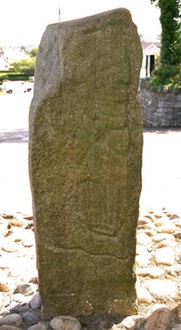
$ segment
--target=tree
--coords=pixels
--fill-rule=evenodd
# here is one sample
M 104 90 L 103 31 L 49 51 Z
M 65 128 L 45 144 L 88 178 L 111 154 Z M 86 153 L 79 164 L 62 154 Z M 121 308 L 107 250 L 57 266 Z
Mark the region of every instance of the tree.
M 22 45 L 20 49 L 22 50 L 20 51 L 24 51 L 22 52 L 27 53 L 26 47 Z
M 174 92 L 181 92 L 181 84 L 180 86 L 181 78 L 181 12 L 181 5 L 180 0 L 150 0 L 153 5 L 154 2 L 156 6 L 160 8 L 160 21 L 162 30 L 161 35 L 161 51 L 159 64 L 156 68 L 152 73 L 152 77 L 148 82 L 148 86 L 153 90 L 157 91 Z
M 31 76 L 34 76 L 35 65 L 35 61 L 36 61 L 35 57 L 29 57 L 24 59 L 23 59 L 17 62 L 13 62 L 12 65 L 12 67 L 16 72 Z
M 162 29 L 161 38 L 162 43 L 161 48 L 161 65 L 177 65 L 181 63 L 181 15 L 180 11 L 181 7 L 180 0 L 149 0 L 157 5 L 160 9 L 161 14 L 160 15 L 160 21 Z
M 38 50 L 38 48 L 32 48 L 28 53 L 29 57 L 19 60 L 21 61 L 13 62 L 11 65 L 13 70 L 19 73 L 26 74 L 24 75 L 34 76 L 35 65 L 36 61 L 36 57 Z
M 29 52 L 29 56 L 33 58 L 36 58 L 38 52 L 38 48 L 32 48 Z

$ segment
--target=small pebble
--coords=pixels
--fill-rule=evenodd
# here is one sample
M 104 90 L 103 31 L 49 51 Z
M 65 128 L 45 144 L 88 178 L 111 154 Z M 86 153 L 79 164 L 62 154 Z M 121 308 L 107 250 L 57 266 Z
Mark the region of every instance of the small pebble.
M 151 278 L 158 278 L 162 276 L 164 272 L 162 269 L 155 267 L 157 268 L 153 267 L 149 267 L 145 268 L 142 268 L 138 269 L 136 273 L 137 275 L 137 276 L 141 277 L 139 276 L 144 277 L 149 276 Z
M 27 297 L 24 295 L 20 293 L 14 293 L 11 300 L 16 302 L 17 303 L 21 303 L 21 304 L 29 302 L 28 301 L 28 297 Z
M 19 284 L 15 289 L 14 293 L 19 293 L 25 295 L 32 294 L 33 292 L 31 284 L 27 283 L 28 284 Z
M 171 329 L 174 330 L 181 330 L 181 324 L 177 324 Z
M 71 316 L 59 316 L 54 318 L 50 321 L 50 325 L 53 330 L 70 330 L 81 330 L 81 325 L 79 321 L 75 318 Z
M 2 330 L 21 330 L 21 328 L 15 326 L 9 325 L 2 325 Z
M 20 304 L 15 304 L 15 306 L 10 309 L 10 312 L 13 313 L 21 313 L 29 310 L 29 306 L 28 303 L 21 303 L 23 304 L 18 303 Z
M 1 216 L 5 219 L 13 219 L 14 217 L 14 215 L 12 214 L 3 214 L 5 213 L 1 214 Z
M 146 288 L 155 299 L 159 299 L 166 302 L 169 299 L 177 300 L 177 288 L 175 283 L 169 280 L 154 279 L 152 280 L 148 280 L 145 284 L 145 286 Z
M 136 267 L 138 268 L 139 267 L 143 267 L 143 268 L 148 266 L 149 264 L 149 260 L 148 256 L 142 255 L 137 255 L 135 259 L 136 263 Z
M 22 317 L 24 322 L 27 326 L 29 326 L 33 325 L 37 323 L 41 320 L 40 311 L 39 313 L 36 311 L 30 310 L 28 311 L 24 313 L 23 313 Z
M 164 247 L 157 249 L 154 255 L 155 261 L 158 266 L 158 264 L 162 264 L 165 265 L 170 266 L 174 264 L 174 257 L 175 259 L 174 249 L 170 247 Z
M 148 290 L 144 289 L 146 288 L 141 288 L 141 287 L 137 289 L 137 295 L 138 303 L 140 303 L 151 304 L 153 299 L 151 295 Z
M 40 322 L 36 324 L 31 326 L 31 327 L 28 328 L 28 330 L 47 330 L 48 328 L 48 323 L 44 322 Z
M 176 226 L 171 222 L 168 221 L 168 222 L 162 224 L 162 226 L 160 226 L 157 230 L 158 233 L 166 233 L 171 234 L 176 230 Z
M 134 316 L 129 316 L 124 319 L 116 329 L 139 329 L 144 320 L 144 318 L 139 315 L 132 315 Z M 111 330 L 115 330 L 113 329 L 115 328 L 111 329 Z
M 139 233 L 138 231 L 137 238 L 137 244 L 145 244 L 143 245 L 151 243 L 151 239 L 148 235 L 144 233 Z
M 32 309 L 36 309 L 40 307 L 40 297 L 39 293 L 36 293 L 32 298 L 29 303 L 29 304 L 31 308 Z
M 0 280 L 0 291 L 3 292 L 9 292 L 10 291 L 10 287 L 9 287 L 8 283 L 7 283 L 4 281 Z
M 19 326 L 22 324 L 22 317 L 18 314 L 14 314 L 16 313 L 7 315 L 0 319 L 0 325 L 7 324 L 5 325 L 10 325 L 18 327 Z

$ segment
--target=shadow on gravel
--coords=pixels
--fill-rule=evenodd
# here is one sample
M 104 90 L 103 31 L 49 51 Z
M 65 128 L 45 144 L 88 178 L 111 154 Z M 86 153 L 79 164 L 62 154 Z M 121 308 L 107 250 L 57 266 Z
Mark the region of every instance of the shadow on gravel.
M 28 143 L 29 136 L 28 129 L 8 129 L 6 130 L 1 130 L 0 133 L 0 143 Z

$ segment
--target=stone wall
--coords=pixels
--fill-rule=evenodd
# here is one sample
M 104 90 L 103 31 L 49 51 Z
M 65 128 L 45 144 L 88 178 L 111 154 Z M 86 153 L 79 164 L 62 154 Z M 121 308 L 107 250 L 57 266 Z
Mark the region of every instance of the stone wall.
M 177 94 L 167 93 L 159 93 L 151 91 L 145 88 L 141 84 L 140 89 L 140 100 L 142 109 L 143 121 L 143 125 L 146 127 L 181 127 L 181 93 Z

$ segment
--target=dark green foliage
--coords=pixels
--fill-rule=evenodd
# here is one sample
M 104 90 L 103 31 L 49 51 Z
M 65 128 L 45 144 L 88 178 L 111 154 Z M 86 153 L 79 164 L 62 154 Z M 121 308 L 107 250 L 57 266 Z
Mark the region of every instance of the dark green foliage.
M 149 0 L 157 5 L 160 9 L 161 12 L 160 17 L 160 21 L 162 29 L 161 40 L 162 38 L 161 55 L 161 64 L 164 65 L 170 64 L 172 65 L 176 65 L 181 63 L 181 20 L 180 22 L 181 16 L 180 11 L 181 7 L 180 0 Z
M 0 71 L 0 84 L 5 80 L 17 81 L 21 80 L 19 81 L 25 81 L 29 80 L 29 75 L 21 74 L 15 73 L 17 72 L 7 71 Z
M 176 93 L 181 92 L 181 65 L 173 66 L 175 65 L 171 65 L 167 64 L 169 65 L 162 65 L 157 68 L 153 73 L 152 78 L 147 81 L 147 84 L 152 90 L 160 92 L 162 91 L 167 92 L 172 92 Z
M 167 65 L 163 65 L 159 67 L 154 71 L 154 76 L 162 83 L 168 83 L 176 77 L 180 72 L 180 68 L 179 66 Z
M 29 52 L 29 56 L 33 58 L 36 58 L 38 52 L 38 48 L 32 48 Z
M 156 91 L 162 91 L 181 92 L 181 12 L 180 14 L 181 5 L 180 0 L 149 0 L 153 3 L 160 8 L 160 21 L 162 29 L 161 38 L 161 46 L 160 63 L 158 67 L 152 74 L 152 78 L 148 82 L 148 86 L 152 89 Z
M 22 73 L 27 75 L 32 76 L 34 75 L 35 65 L 35 57 L 28 57 L 30 58 L 26 58 L 21 60 L 17 62 L 14 62 L 13 61 L 12 66 L 14 70 L 15 71 L 19 73 Z
M 36 57 L 38 50 L 38 48 L 33 48 L 28 52 L 26 53 L 30 56 L 29 57 L 21 59 L 20 61 L 14 62 L 11 65 L 11 69 L 10 67 L 9 71 L 0 71 L 0 84 L 5 80 L 17 81 L 19 80 L 28 81 L 30 76 L 34 76 L 35 65 L 36 61 Z M 25 47 L 23 46 L 20 48 L 25 51 Z
M 16 62 L 13 62 L 12 65 L 13 70 L 17 72 L 17 73 L 26 74 L 24 75 L 34 76 L 35 65 L 36 61 L 36 57 L 38 50 L 38 48 L 34 48 L 29 51 L 29 57 Z

